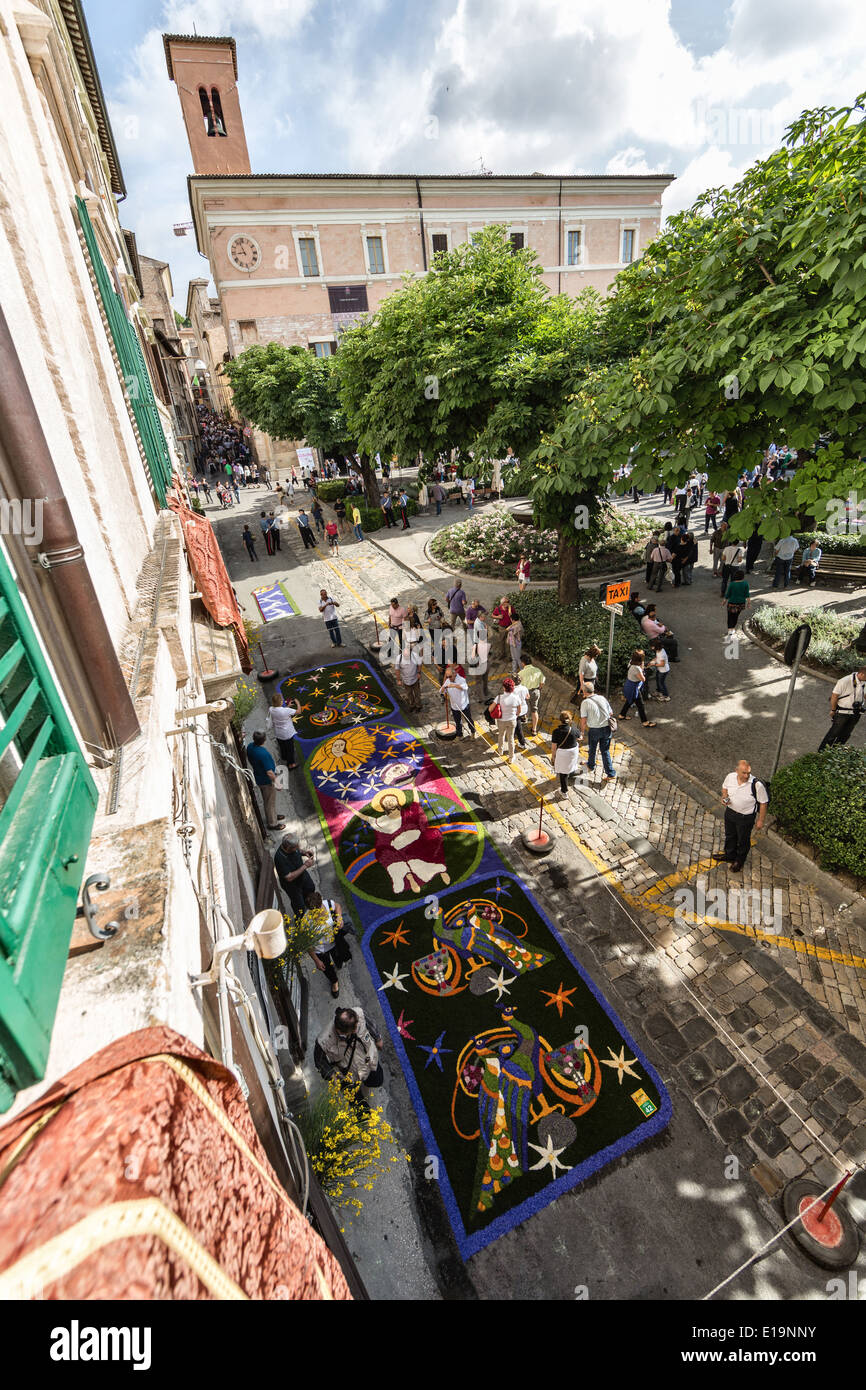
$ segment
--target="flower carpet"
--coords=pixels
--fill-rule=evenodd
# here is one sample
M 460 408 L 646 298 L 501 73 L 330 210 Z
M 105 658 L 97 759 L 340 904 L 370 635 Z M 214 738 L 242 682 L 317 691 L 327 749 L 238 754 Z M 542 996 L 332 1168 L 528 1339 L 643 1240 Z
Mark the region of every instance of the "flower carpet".
M 404 723 L 376 674 L 365 662 L 320 667 L 282 682 L 283 694 L 304 705 L 297 723 L 309 783 L 338 873 L 347 890 L 389 1028 L 461 1254 L 467 1258 L 609 1163 L 662 1130 L 671 1116 L 670 1100 L 660 1079 L 529 892 L 507 868 L 474 815 L 424 743 Z M 348 689 L 357 707 L 349 716 L 345 702 Z

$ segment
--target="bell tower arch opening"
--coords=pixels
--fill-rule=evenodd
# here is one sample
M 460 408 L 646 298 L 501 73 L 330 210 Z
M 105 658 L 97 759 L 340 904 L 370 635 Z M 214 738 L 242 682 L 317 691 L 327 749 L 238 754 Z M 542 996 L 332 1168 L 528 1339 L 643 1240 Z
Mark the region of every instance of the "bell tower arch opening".
M 233 38 L 167 34 L 163 38 L 169 76 L 177 87 L 195 174 L 243 174 L 251 172 L 238 92 L 236 46 Z

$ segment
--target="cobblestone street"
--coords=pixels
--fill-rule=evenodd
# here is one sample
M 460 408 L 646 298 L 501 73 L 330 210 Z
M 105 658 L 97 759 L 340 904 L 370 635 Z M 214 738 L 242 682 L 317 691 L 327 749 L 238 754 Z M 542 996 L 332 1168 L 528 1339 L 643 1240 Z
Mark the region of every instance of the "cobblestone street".
M 839 886 L 771 833 L 757 838 L 739 888 L 740 912 L 727 873 L 709 857 L 720 846 L 721 816 L 717 798 L 676 765 L 659 759 L 629 725 L 621 725 L 613 751 L 619 777 L 603 790 L 583 776 L 566 798 L 554 793 L 547 735 L 542 733 L 507 765 L 480 718 L 475 739 L 438 742 L 434 729 L 443 716 L 435 673 L 425 669 L 421 710 L 414 724 L 483 819 L 488 833 L 553 917 L 577 957 L 603 989 L 663 1076 L 694 1107 L 695 1121 L 739 1167 L 771 1228 L 779 1225 L 772 1202 L 787 1180 L 807 1173 L 827 1185 L 866 1156 L 866 1074 L 863 903 L 851 908 Z M 306 557 L 290 526 L 291 587 L 314 595 L 323 584 L 340 600 L 343 629 L 369 651 L 391 596 L 417 602 L 438 590 L 431 576 L 423 582 L 379 544 L 353 542 L 332 559 L 318 551 Z M 542 861 L 522 848 L 521 835 L 536 825 L 543 800 L 543 820 L 556 839 L 555 851 Z M 493 1277 L 504 1247 L 522 1239 L 517 1231 L 471 1260 L 471 1279 Z M 542 725 L 570 703 L 571 687 L 548 671 Z M 712 905 L 715 889 L 726 890 L 722 911 Z M 615 1278 L 606 1296 L 624 1296 Z M 544 1212 L 535 1220 L 542 1230 L 551 1218 Z

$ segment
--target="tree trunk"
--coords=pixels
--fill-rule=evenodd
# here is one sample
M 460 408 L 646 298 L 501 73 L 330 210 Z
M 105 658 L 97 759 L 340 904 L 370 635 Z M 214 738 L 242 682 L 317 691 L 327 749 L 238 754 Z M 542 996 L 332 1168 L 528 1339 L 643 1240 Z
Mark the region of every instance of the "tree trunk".
M 371 465 L 369 455 L 362 451 L 360 455 L 360 467 L 363 480 L 367 505 L 372 508 L 377 508 L 381 506 L 381 500 L 378 483 L 374 469 Z
M 578 564 L 579 548 L 560 530 L 559 540 L 558 601 L 563 605 L 576 603 L 580 596 L 580 589 L 578 571 Z

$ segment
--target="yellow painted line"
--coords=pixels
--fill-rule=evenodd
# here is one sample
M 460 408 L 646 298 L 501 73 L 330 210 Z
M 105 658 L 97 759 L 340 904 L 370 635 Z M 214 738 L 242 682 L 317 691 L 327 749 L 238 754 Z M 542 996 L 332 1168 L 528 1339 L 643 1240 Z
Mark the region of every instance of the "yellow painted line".
M 652 900 L 655 894 L 675 886 L 716 862 L 705 859 L 654 884 L 643 893 L 635 894 L 626 889 L 606 863 L 582 838 L 560 812 L 512 761 L 508 766 L 509 770 L 544 807 L 566 836 L 577 846 L 599 875 L 623 901 L 633 908 L 671 919 L 678 915 L 677 919 L 692 925 L 754 938 L 814 959 L 838 963 L 858 969 L 866 969 L 866 958 L 820 946 L 793 938 L 775 935 L 750 926 L 689 913 Z M 375 612 L 366 601 L 325 557 L 320 556 L 370 615 Z M 549 779 L 554 776 L 533 756 L 526 759 Z M 497 747 L 495 741 L 483 730 L 478 732 L 491 749 Z M 423 675 L 438 689 L 438 681 L 424 668 Z

